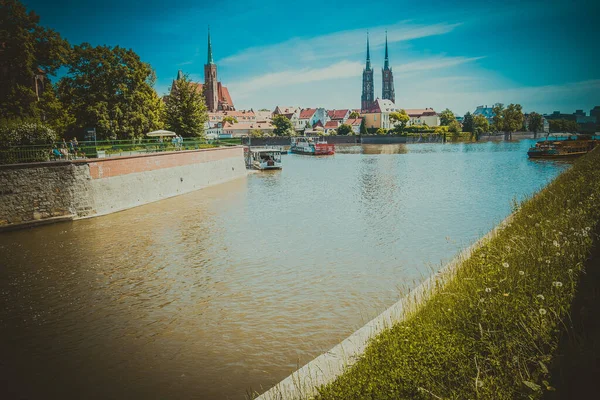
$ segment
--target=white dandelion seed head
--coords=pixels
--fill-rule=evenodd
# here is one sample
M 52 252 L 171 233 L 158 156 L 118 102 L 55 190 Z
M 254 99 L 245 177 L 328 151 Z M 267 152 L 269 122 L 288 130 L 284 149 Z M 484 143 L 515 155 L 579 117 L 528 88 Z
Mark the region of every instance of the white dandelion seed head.
M 560 247 L 560 243 L 559 245 L 558 241 L 554 240 L 553 243 L 554 246 L 556 247 Z
M 479 388 L 483 387 L 483 382 L 481 380 L 477 380 L 477 383 L 476 384 L 478 388 Z
M 562 287 L 563 285 L 563 283 L 559 281 L 556 281 L 551 284 L 555 287 Z
M 509 263 L 505 262 L 501 265 L 505 268 L 508 268 L 509 267 Z
M 560 252 L 556 252 L 556 256 L 560 256 L 562 254 Z
M 535 227 L 539 227 L 541 225 L 539 223 L 535 223 Z
M 552 262 L 550 260 L 546 260 L 546 264 L 550 264 Z
M 486 287 L 485 292 L 489 293 L 493 290 L 491 288 L 487 288 Z
M 523 276 L 524 274 L 525 276 L 525 272 L 523 271 L 519 271 L 519 275 Z

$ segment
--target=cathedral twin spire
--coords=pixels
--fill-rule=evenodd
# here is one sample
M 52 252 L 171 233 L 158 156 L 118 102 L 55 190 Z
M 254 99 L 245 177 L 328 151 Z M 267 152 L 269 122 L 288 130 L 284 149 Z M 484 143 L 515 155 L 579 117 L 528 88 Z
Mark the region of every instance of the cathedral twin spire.
M 367 31 L 367 48 L 366 65 L 363 71 L 363 84 L 361 100 L 361 108 L 363 111 L 371 109 L 374 104 L 373 70 L 371 66 L 369 37 Z M 392 69 L 389 64 L 389 57 L 387 36 L 387 32 L 386 30 L 385 49 L 385 53 L 384 66 L 382 70 L 382 99 L 388 99 L 395 103 L 395 94 Z

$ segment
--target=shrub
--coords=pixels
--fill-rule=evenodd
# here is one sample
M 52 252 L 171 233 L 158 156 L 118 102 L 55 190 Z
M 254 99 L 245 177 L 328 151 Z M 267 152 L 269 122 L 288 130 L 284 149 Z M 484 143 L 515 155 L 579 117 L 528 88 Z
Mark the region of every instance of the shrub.
M 52 145 L 57 138 L 55 131 L 47 126 L 35 120 L 5 120 L 0 123 L 0 164 L 6 164 L 20 162 L 26 162 L 45 161 L 49 159 L 49 153 Z

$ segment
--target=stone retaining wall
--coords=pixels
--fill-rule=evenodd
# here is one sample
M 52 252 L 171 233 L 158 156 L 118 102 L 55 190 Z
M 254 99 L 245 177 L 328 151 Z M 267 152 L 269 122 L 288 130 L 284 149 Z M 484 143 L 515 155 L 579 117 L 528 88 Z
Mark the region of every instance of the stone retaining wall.
M 72 216 L 74 219 L 107 214 L 196 190 L 247 175 L 241 146 L 233 147 L 159 153 L 100 159 L 8 165 L 0 165 L 0 226 L 4 226 L 43 220 L 63 216 Z

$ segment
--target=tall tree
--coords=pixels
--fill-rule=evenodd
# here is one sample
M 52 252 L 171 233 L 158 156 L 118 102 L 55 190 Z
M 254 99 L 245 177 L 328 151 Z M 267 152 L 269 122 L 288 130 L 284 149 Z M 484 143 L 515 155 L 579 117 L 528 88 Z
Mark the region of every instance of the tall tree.
M 279 114 L 273 117 L 272 122 L 275 127 L 273 133 L 277 136 L 281 136 L 292 135 L 292 125 L 289 119 L 283 115 Z
M 395 126 L 394 130 L 399 133 L 403 133 L 407 124 L 410 120 L 410 118 L 404 109 L 402 109 L 396 112 L 391 112 L 389 115 L 390 123 Z
M 366 119 L 363 117 L 361 121 L 361 122 L 360 126 L 359 131 L 361 135 L 365 135 L 368 134 L 368 131 L 366 127 Z
M 203 137 L 205 124 L 208 120 L 207 108 L 201 91 L 197 90 L 197 86 L 191 83 L 187 75 L 180 79 L 176 80 L 166 100 L 165 115 L 165 122 L 166 128 L 179 134 L 184 137 Z
M 473 115 L 469 112 L 468 112 L 464 115 L 462 127 L 463 131 L 468 132 L 474 133 L 474 128 L 473 121 L 474 123 Z
M 512 133 L 517 131 L 523 126 L 524 116 L 522 110 L 522 106 L 519 104 L 510 104 L 503 112 L 502 125 L 503 123 L 503 131 L 509 134 L 510 139 L 512 139 Z
M 493 117 L 492 118 L 492 126 L 494 130 L 494 131 L 499 132 L 504 131 L 503 116 L 504 118 L 504 104 L 500 103 L 496 103 L 492 108 Z
M 475 115 L 473 118 L 473 132 L 475 135 L 476 140 L 479 140 L 480 135 L 484 133 L 489 131 L 490 127 L 489 125 L 489 121 L 482 115 Z
M 32 11 L 28 12 L 23 4 L 18 0 L 0 0 L 0 118 L 25 118 L 32 117 L 39 118 L 43 110 L 43 103 L 39 102 L 45 88 L 52 87 L 48 76 L 55 75 L 58 68 L 65 64 L 68 59 L 70 48 L 69 44 L 55 31 L 39 25 L 39 17 Z
M 450 109 L 447 108 L 441 112 L 440 115 L 440 124 L 443 126 L 449 126 L 450 122 L 457 120 L 454 114 Z
M 85 127 L 95 127 L 99 138 L 135 138 L 153 130 L 163 128 L 162 118 L 163 104 L 154 89 L 155 75 L 149 64 L 142 62 L 134 50 L 117 47 L 100 46 L 94 47 L 87 43 L 73 47 L 73 54 L 67 75 L 59 81 L 59 96 L 76 121 L 71 127 L 74 134 L 81 133 Z
M 448 132 L 458 135 L 461 131 L 462 130 L 461 126 L 459 122 L 455 120 L 452 120 L 448 125 Z
M 541 115 L 535 112 L 533 112 L 529 114 L 528 119 L 528 127 L 529 131 L 534 132 L 535 135 L 543 129 L 543 119 Z

